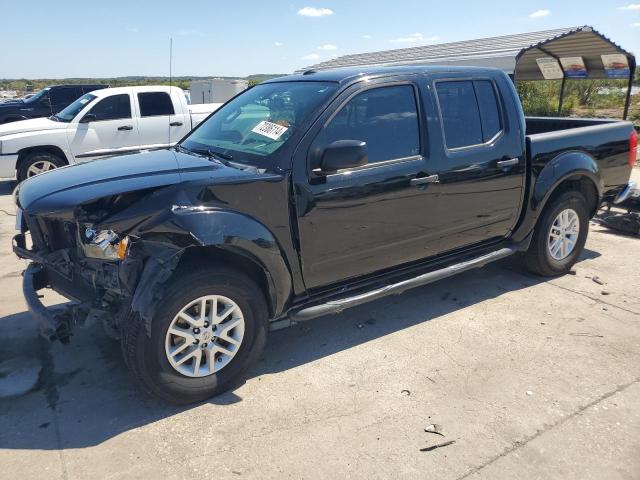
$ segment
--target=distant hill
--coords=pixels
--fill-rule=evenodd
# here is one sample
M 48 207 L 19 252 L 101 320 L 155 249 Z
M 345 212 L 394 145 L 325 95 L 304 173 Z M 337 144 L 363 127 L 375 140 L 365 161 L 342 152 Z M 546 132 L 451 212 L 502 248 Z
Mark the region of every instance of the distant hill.
M 108 84 L 113 87 L 125 86 L 148 85 L 165 85 L 169 84 L 169 76 L 122 76 L 124 77 L 100 78 L 71 78 L 55 79 L 51 78 L 41 79 L 0 79 L 0 90 L 37 91 L 49 85 L 57 84 L 100 83 Z M 235 79 L 244 79 L 248 81 L 250 86 L 272 78 L 287 75 L 285 74 L 254 74 L 246 77 L 240 77 L 218 76 L 214 75 L 208 76 L 176 76 L 171 79 L 171 84 L 188 90 L 190 81 L 214 78 Z

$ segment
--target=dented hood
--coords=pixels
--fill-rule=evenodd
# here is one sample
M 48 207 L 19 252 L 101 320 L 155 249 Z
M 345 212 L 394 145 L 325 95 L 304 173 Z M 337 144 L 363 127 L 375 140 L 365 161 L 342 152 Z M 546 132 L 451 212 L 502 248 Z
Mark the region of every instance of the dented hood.
M 20 185 L 17 201 L 19 206 L 28 214 L 43 214 L 70 210 L 80 205 L 114 195 L 172 185 L 185 181 L 204 179 L 209 181 L 224 180 L 234 177 L 247 177 L 246 173 L 210 160 L 165 149 L 115 157 L 100 159 L 85 163 L 64 167 L 30 178 Z

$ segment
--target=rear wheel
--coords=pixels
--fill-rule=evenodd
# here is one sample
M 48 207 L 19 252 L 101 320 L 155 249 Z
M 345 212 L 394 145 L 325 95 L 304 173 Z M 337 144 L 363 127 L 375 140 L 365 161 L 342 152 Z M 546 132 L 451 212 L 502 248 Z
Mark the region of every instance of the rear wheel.
M 19 182 L 23 181 L 31 177 L 54 169 L 65 165 L 65 161 L 57 155 L 49 152 L 36 152 L 29 153 L 22 161 L 18 169 L 17 178 Z
M 253 281 L 242 273 L 227 268 L 207 268 L 189 272 L 184 270 L 176 274 L 166 289 L 164 299 L 158 306 L 156 315 L 151 322 L 150 336 L 142 319 L 130 315 L 123 340 L 125 357 L 131 371 L 147 391 L 173 403 L 184 404 L 203 400 L 223 392 L 232 386 L 258 357 L 264 348 L 267 328 L 267 308 L 263 293 Z
M 578 259 L 584 247 L 588 233 L 589 221 L 587 203 L 583 195 L 575 191 L 569 191 L 560 195 L 546 207 L 537 224 L 531 244 L 524 256 L 525 266 L 533 272 L 545 276 L 556 276 L 568 272 Z

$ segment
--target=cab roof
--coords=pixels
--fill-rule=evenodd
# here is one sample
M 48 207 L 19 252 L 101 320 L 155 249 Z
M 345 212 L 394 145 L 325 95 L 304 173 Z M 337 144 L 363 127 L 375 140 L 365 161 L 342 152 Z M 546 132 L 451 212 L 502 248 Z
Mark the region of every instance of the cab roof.
M 494 75 L 502 70 L 495 68 L 471 67 L 439 66 L 388 66 L 368 67 L 364 66 L 321 70 L 308 70 L 301 73 L 289 75 L 268 80 L 262 83 L 273 83 L 299 81 L 337 82 L 342 84 L 349 83 L 365 78 L 371 78 L 390 77 L 402 75 L 436 74 L 443 73 L 471 73 L 475 75 L 485 75 L 490 74 Z

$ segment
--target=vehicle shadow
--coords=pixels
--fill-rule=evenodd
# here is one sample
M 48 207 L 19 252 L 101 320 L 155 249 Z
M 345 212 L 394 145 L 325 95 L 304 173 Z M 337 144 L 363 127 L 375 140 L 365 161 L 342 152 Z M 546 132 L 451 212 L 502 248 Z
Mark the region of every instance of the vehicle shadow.
M 23 339 L 24 344 L 37 344 L 37 354 L 43 365 L 39 382 L 35 390 L 23 396 L 0 401 L 0 449 L 32 449 L 43 450 L 81 448 L 100 444 L 126 431 L 152 423 L 199 406 L 175 407 L 154 399 L 141 392 L 130 377 L 121 355 L 119 343 L 107 337 L 98 324 L 78 331 L 68 346 L 27 338 Z M 338 315 L 320 318 L 271 334 L 263 357 L 249 373 L 249 378 L 289 370 L 421 323 L 442 319 L 452 312 L 478 304 L 506 293 L 529 288 L 547 279 L 526 273 L 513 258 L 394 296 L 385 298 L 346 311 Z M 7 327 L 30 321 L 29 314 L 24 312 L 0 319 L 0 338 Z M 242 398 L 237 395 L 238 387 L 213 399 L 209 403 L 225 405 L 241 402 Z M 17 351 L 25 351 L 19 340 L 11 340 L 11 346 Z M 585 250 L 582 260 L 599 256 L 597 252 Z

